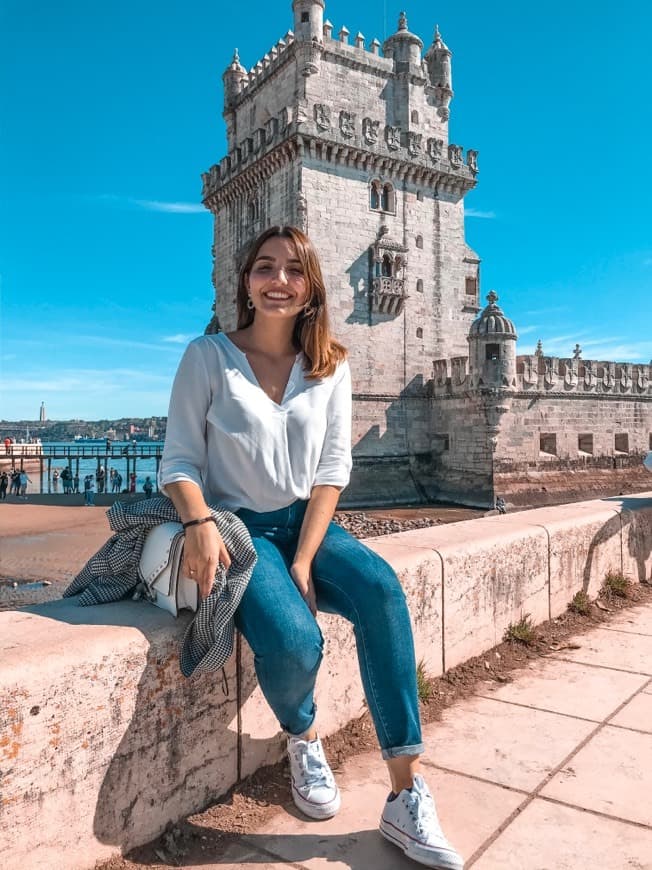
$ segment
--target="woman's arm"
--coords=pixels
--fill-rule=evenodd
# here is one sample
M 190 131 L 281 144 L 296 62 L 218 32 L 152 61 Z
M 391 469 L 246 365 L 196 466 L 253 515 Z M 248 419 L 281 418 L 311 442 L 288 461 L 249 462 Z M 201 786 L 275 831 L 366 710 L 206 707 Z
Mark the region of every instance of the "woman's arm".
M 231 560 L 223 540 L 214 522 L 209 522 L 190 526 L 185 530 L 184 557 L 184 572 L 197 583 L 202 598 L 208 597 L 212 589 L 218 567 L 220 563 L 228 570 Z M 174 483 L 169 483 L 166 488 L 169 496 L 173 503 L 182 522 L 205 517 L 210 515 L 210 510 L 199 487 L 195 483 L 188 481 L 181 481 Z
M 301 528 L 296 551 L 294 559 L 290 569 L 290 573 L 301 594 L 313 614 L 316 614 L 316 598 L 311 573 L 311 566 L 315 555 L 325 536 L 327 529 L 334 514 L 340 494 L 341 487 L 326 485 L 318 485 L 313 487 Z

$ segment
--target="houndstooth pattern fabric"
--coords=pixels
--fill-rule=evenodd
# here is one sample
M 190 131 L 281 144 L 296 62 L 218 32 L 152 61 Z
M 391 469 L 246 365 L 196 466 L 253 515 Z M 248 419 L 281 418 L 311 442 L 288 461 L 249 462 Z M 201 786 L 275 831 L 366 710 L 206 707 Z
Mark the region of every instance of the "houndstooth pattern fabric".
M 248 531 L 240 519 L 229 511 L 210 505 L 210 512 L 215 517 L 220 534 L 231 557 L 231 565 L 228 571 L 220 570 L 212 591 L 201 603 L 183 637 L 180 653 L 180 667 L 184 676 L 216 670 L 222 667 L 233 651 L 234 641 L 234 615 L 251 576 L 257 557 Z M 87 563 L 64 592 L 64 598 L 80 594 L 78 605 L 85 606 L 117 601 L 126 597 L 139 584 L 138 567 L 147 531 L 156 525 L 170 521 L 181 522 L 172 501 L 165 496 L 133 502 L 116 501 L 107 512 L 110 527 L 115 533 Z

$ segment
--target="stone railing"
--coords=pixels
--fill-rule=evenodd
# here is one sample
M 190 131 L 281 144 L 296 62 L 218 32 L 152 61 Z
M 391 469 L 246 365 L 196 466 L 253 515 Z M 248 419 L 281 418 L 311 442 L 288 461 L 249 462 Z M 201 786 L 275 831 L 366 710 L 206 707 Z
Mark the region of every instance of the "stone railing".
M 158 835 L 167 825 L 214 802 L 240 778 L 283 756 L 283 736 L 256 684 L 251 653 L 242 641 L 224 673 L 185 680 L 179 672 L 177 651 L 188 617 L 177 620 L 141 601 L 82 608 L 67 599 L 0 614 L 0 754 L 3 777 L 0 816 L 0 866 L 5 870 L 89 870 L 96 861 L 146 842 Z M 432 677 L 500 643 L 507 628 L 528 612 L 536 624 L 562 613 L 578 590 L 595 597 L 607 571 L 623 572 L 636 581 L 650 578 L 652 569 L 652 493 L 546 508 L 389 535 L 366 542 L 394 567 L 404 588 L 412 616 L 417 657 Z M 317 687 L 321 735 L 331 734 L 364 710 L 352 629 L 345 619 L 319 614 L 327 648 Z
M 531 355 L 518 355 L 517 360 L 517 388 L 522 391 L 548 393 L 552 392 L 565 393 L 571 392 L 615 395 L 652 396 L 652 369 L 650 365 L 579 359 L 573 359 Z

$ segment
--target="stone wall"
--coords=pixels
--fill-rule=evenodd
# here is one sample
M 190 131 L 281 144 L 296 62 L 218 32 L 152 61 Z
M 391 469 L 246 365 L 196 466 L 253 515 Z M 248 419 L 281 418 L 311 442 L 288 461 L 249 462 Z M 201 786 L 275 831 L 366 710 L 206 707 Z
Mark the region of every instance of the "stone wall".
M 126 602 L 79 609 L 70 599 L 0 614 L 0 760 L 3 776 L 0 810 L 0 866 L 5 870 L 90 870 L 96 861 L 153 839 L 170 823 L 213 803 L 241 777 L 282 757 L 284 738 L 257 685 L 250 653 L 245 642 L 227 664 L 225 681 L 220 673 L 186 680 L 179 673 L 177 651 L 188 617 L 177 619 L 144 602 Z M 507 627 L 529 612 L 535 622 L 558 616 L 580 589 L 594 597 L 608 571 L 624 571 L 634 582 L 652 578 L 652 497 L 626 497 L 422 529 L 366 541 L 393 566 L 405 591 L 413 625 L 417 661 L 423 660 L 427 674 L 435 676 L 500 642 Z M 322 735 L 329 735 L 363 712 L 364 704 L 351 625 L 338 617 L 319 614 L 326 649 L 316 688 Z

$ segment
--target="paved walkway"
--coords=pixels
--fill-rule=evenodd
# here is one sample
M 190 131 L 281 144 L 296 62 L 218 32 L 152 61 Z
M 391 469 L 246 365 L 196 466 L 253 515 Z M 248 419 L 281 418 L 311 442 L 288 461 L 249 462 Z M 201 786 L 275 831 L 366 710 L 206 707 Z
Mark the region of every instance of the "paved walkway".
M 652 605 L 620 612 L 611 623 L 576 638 L 579 648 L 534 661 L 511 682 L 494 689 L 489 681 L 479 695 L 447 709 L 441 722 L 426 727 L 425 775 L 436 797 L 444 831 L 465 857 L 467 870 L 652 870 Z M 339 816 L 326 822 L 306 822 L 286 806 L 264 828 L 242 837 L 216 865 L 207 853 L 206 862 L 192 866 L 192 870 L 275 870 L 279 868 L 374 870 L 413 870 L 417 867 L 377 833 L 378 816 L 388 790 L 383 763 L 375 753 L 352 758 L 338 775 L 343 801 Z

